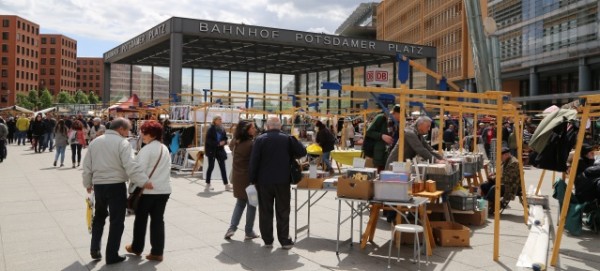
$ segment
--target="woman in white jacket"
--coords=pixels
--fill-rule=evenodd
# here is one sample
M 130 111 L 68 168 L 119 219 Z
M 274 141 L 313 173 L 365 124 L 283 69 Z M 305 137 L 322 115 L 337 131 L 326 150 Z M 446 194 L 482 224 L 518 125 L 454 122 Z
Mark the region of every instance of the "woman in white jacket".
M 150 225 L 150 234 L 151 252 L 145 258 L 149 260 L 162 261 L 165 241 L 164 212 L 171 192 L 170 177 L 171 158 L 168 149 L 161 141 L 163 130 L 162 125 L 156 121 L 147 121 L 140 128 L 143 142 L 146 144 L 139 152 L 136 158 L 139 164 L 145 166 L 145 173 L 149 176 L 149 180 L 153 185 L 154 188 L 150 190 L 144 190 L 135 213 L 133 240 L 131 244 L 125 247 L 126 251 L 140 256 L 144 249 L 145 238 L 148 216 L 151 218 Z M 134 191 L 136 186 L 130 186 L 129 193 Z

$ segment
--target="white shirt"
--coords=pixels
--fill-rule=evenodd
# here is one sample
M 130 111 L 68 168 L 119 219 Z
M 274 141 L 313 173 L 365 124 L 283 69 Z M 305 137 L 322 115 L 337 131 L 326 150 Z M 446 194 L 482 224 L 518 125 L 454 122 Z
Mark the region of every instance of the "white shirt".
M 166 146 L 157 140 L 155 140 L 141 148 L 135 160 L 142 166 L 145 173 L 149 176 L 151 173 L 155 165 L 157 165 L 155 170 L 150 179 L 153 185 L 154 189 L 144 189 L 143 194 L 170 194 L 172 190 L 170 185 L 171 181 L 170 177 L 171 163 L 171 156 Z M 130 194 L 135 189 L 135 185 L 130 185 L 129 190 Z M 157 163 L 160 155 L 160 161 Z M 162 156 L 160 154 L 162 148 Z

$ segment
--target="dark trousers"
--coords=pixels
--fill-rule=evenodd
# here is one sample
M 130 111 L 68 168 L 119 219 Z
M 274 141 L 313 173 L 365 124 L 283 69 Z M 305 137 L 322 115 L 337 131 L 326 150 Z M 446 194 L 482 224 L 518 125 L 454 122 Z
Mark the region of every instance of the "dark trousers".
M 151 254 L 162 256 L 164 251 L 165 237 L 164 214 L 167 202 L 169 198 L 170 194 L 158 194 L 154 195 L 150 194 L 144 194 L 140 199 L 138 208 L 135 212 L 135 216 L 133 233 L 132 250 L 141 253 L 144 249 L 145 243 L 145 239 L 148 217 L 150 217 L 150 234 Z
M 262 238 L 265 244 L 272 244 L 274 240 L 273 233 L 273 226 L 274 204 L 278 239 L 281 245 L 291 244 L 292 241 L 289 235 L 289 225 L 290 205 L 291 197 L 290 184 L 258 184 L 257 188 L 259 204 L 259 226 Z
M 81 160 L 82 145 L 80 144 L 71 144 L 72 159 L 72 163 L 75 164 L 76 160 L 76 155 L 77 157 L 77 163 L 79 164 Z
M 32 141 L 31 139 L 33 150 L 34 148 L 34 152 L 40 152 L 42 151 L 43 143 L 43 135 L 32 135 Z
M 7 141 L 3 139 L 0 139 L 0 162 L 2 162 L 5 158 L 6 160 L 7 155 L 7 151 L 6 144 Z
M 489 181 L 482 184 L 481 183 L 480 189 L 481 187 L 482 194 L 488 201 L 489 202 L 489 206 L 492 206 L 494 204 L 491 202 L 495 202 L 495 179 L 494 181 L 493 179 Z M 501 185 L 501 196 L 503 195 L 505 191 L 505 187 Z
M 110 215 L 110 222 L 108 239 L 106 249 L 106 260 L 109 261 L 117 259 L 122 236 L 124 229 L 124 225 L 126 209 L 127 191 L 125 183 L 119 183 L 117 184 L 110 184 L 94 185 L 95 199 L 95 214 L 92 225 L 91 251 L 100 251 L 101 241 L 106 218 Z
M 209 184 L 211 183 L 211 177 L 215 164 L 215 159 L 218 162 L 221 173 L 222 178 L 225 185 L 228 184 L 227 174 L 226 170 L 225 161 L 226 160 L 218 159 L 214 156 L 206 156 L 208 159 L 208 167 L 207 172 L 206 183 Z

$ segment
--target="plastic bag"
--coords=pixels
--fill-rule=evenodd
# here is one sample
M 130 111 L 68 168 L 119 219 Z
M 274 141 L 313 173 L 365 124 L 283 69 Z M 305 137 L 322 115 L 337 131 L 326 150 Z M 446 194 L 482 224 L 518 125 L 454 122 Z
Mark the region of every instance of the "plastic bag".
M 248 203 L 253 206 L 258 206 L 258 198 L 257 191 L 255 185 L 250 185 L 245 189 L 248 199 Z
M 85 201 L 87 209 L 86 214 L 86 219 L 88 230 L 88 231 L 91 235 L 92 232 L 92 224 L 94 216 L 94 212 L 95 198 L 94 192 L 91 192 L 87 197 Z
M 306 148 L 306 150 L 308 154 L 317 155 L 321 155 L 323 152 L 321 146 L 315 143 L 311 144 Z

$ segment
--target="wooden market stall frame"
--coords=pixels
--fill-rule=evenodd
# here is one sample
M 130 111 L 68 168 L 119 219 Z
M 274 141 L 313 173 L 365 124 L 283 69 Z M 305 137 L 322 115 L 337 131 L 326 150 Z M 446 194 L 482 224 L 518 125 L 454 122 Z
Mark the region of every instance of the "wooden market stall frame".
M 550 263 L 552 266 L 556 266 L 562 238 L 566 221 L 566 216 L 569 209 L 574 183 L 577 171 L 572 169 L 577 169 L 579 163 L 579 159 L 573 159 L 566 189 L 560 214 L 559 222 L 559 226 L 557 230 Z M 586 126 L 585 124 L 591 117 L 600 117 L 600 95 L 588 95 L 586 96 L 581 96 L 580 99 L 585 99 L 585 103 L 582 107 L 582 112 L 576 144 L 574 148 L 575 150 L 573 157 L 580 157 L 584 138 L 586 130 Z
M 410 89 L 403 83 L 400 88 L 385 88 L 354 86 L 345 85 L 340 87 L 342 91 L 368 92 L 393 94 L 399 96 L 400 103 L 401 107 L 399 125 L 398 154 L 398 161 L 404 161 L 404 128 L 406 125 L 406 107 L 409 101 L 419 101 L 434 104 L 438 103 L 442 106 L 456 109 L 463 112 L 476 114 L 484 110 L 490 115 L 495 115 L 498 127 L 502 126 L 503 117 L 517 117 L 517 110 L 513 105 L 505 103 L 504 97 L 511 95 L 507 92 L 491 91 L 483 93 L 453 92 L 443 91 Z M 495 205 L 494 230 L 494 241 L 493 260 L 498 262 L 499 254 L 499 236 L 500 204 L 502 171 L 498 170 L 496 174 Z M 496 144 L 496 168 L 501 168 L 501 154 L 502 144 Z M 453 98 L 476 99 L 482 103 L 468 102 L 462 102 L 446 100 L 446 98 Z M 522 160 L 518 158 L 521 180 L 521 185 L 522 191 L 525 191 L 524 186 Z M 528 215 L 526 196 L 523 200 L 525 221 L 527 221 Z M 409 95 L 422 96 L 433 96 L 438 98 L 422 98 L 412 97 Z M 497 142 L 502 142 L 502 133 L 497 133 Z M 483 103 L 490 100 L 489 104 Z M 523 155 L 519 152 L 519 158 Z

